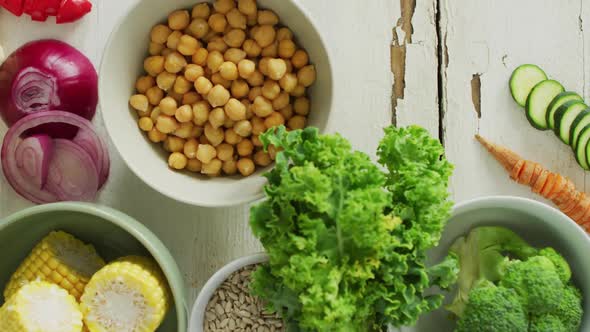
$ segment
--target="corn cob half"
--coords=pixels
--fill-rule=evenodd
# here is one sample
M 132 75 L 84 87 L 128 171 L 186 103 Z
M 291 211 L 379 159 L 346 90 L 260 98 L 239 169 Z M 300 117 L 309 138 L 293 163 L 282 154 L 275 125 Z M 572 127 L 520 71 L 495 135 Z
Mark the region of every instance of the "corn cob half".
M 90 332 L 152 332 L 156 330 L 163 320 L 169 305 L 170 298 L 168 286 L 162 273 L 154 260 L 145 257 L 129 256 L 119 259 L 107 265 L 96 273 L 87 285 L 81 300 L 81 308 L 86 326 Z
M 57 284 L 66 290 L 78 300 L 82 294 L 86 285 L 94 273 L 104 266 L 105 262 L 97 253 L 93 245 L 87 245 L 68 233 L 61 231 L 53 231 L 38 243 L 12 276 L 4 291 L 4 296 L 7 300 L 21 287 L 31 281 L 38 279 Z
M 0 331 L 7 332 L 80 332 L 82 329 L 82 316 L 78 304 L 72 295 L 65 290 L 54 284 L 42 281 L 35 281 L 23 286 L 0 308 Z

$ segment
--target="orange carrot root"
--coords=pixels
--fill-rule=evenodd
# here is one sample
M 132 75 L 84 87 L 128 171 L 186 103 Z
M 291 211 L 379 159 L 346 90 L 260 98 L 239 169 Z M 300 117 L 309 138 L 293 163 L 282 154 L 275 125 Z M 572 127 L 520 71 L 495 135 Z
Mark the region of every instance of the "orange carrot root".
M 572 181 L 556 173 L 551 172 L 538 163 L 522 159 L 518 154 L 504 147 L 491 143 L 479 135 L 475 135 L 476 138 L 508 172 L 511 179 L 521 184 L 529 186 L 532 191 L 552 201 L 559 209 L 582 227 L 588 233 L 590 233 L 590 197 L 583 193 L 578 191 Z

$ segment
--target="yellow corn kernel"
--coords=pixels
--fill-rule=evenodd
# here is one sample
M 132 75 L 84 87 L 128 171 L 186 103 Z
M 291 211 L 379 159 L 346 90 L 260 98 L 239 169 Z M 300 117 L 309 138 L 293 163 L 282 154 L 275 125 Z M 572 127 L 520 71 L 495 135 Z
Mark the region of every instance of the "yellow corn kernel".
M 96 252 L 93 246 L 85 244 L 70 234 L 60 231 L 54 231 L 44 238 L 35 246 L 30 254 L 21 264 L 11 278 L 4 291 L 4 297 L 9 298 L 22 286 L 37 279 L 57 284 L 66 290 L 78 300 L 91 277 L 95 272 L 105 265 L 104 261 Z
M 82 316 L 78 304 L 72 295 L 65 290 L 54 284 L 42 281 L 34 281 L 19 288 L 15 294 L 0 308 L 0 331 L 13 332 L 82 332 Z
M 169 289 L 164 276 L 154 260 L 145 257 L 130 256 L 119 259 L 107 265 L 96 273 L 87 285 L 81 300 L 81 308 L 86 326 L 90 332 L 120 332 L 124 331 L 143 332 L 152 332 L 156 330 L 163 320 L 168 309 L 170 301 Z

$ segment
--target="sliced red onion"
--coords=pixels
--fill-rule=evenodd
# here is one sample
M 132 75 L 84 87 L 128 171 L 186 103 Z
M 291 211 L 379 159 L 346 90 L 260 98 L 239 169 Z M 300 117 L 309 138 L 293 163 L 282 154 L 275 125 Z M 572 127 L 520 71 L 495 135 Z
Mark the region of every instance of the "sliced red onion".
M 75 143 L 69 140 L 63 139 L 55 139 L 55 148 L 54 157 L 49 165 L 49 174 L 46 186 L 46 190 L 56 195 L 59 200 L 64 201 L 91 201 L 95 199 L 97 194 L 99 180 L 98 177 L 98 171 L 94 162 L 86 151 Z
M 45 186 L 47 179 L 49 169 L 49 165 L 52 159 L 54 151 L 54 143 L 52 138 L 46 135 L 36 135 L 22 140 L 17 146 L 15 158 L 21 175 L 26 179 L 33 183 L 37 189 L 41 190 Z
M 87 131 L 79 131 L 73 140 L 78 145 L 84 149 L 91 157 L 95 163 L 98 170 L 99 182 L 99 189 L 103 186 L 109 176 L 110 168 L 110 160 L 106 143 L 98 135 L 89 135 Z

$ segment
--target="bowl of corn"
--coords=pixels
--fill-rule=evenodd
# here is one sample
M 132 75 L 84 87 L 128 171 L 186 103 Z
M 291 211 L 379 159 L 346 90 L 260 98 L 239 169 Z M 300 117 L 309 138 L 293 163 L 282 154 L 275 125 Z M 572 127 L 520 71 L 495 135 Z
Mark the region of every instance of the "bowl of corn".
M 0 263 L 0 331 L 90 332 L 101 331 L 166 332 L 172 331 L 185 332 L 187 328 L 187 307 L 182 276 L 172 256 L 162 242 L 144 226 L 129 216 L 110 208 L 84 203 L 58 203 L 29 208 L 0 220 L 0 249 L 4 253 Z

